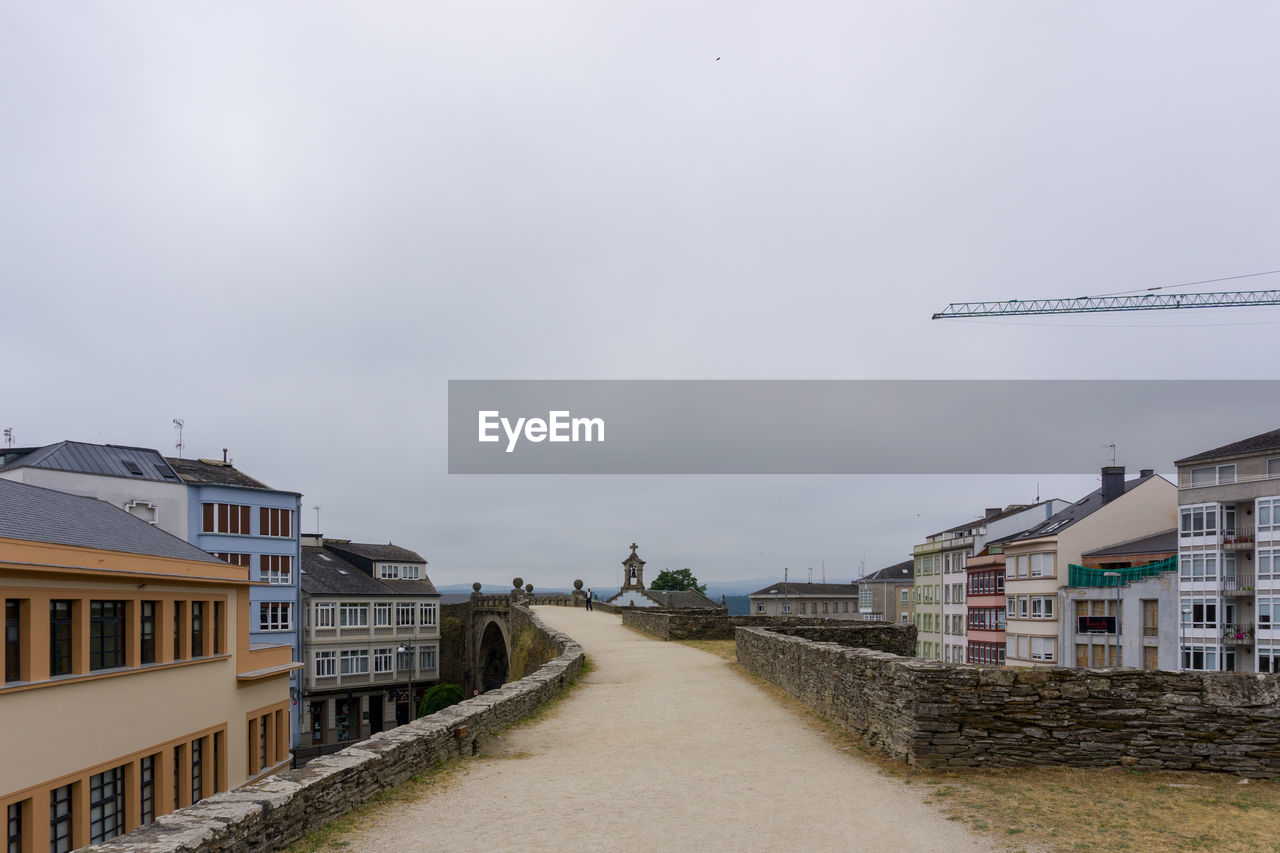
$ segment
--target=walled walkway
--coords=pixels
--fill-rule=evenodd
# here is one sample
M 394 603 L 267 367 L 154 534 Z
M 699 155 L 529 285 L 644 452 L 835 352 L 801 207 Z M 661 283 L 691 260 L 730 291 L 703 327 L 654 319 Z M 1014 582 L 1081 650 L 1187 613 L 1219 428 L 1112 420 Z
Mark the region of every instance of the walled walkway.
M 875 766 L 837 747 L 715 656 L 681 645 L 659 641 L 622 627 L 618 615 L 556 607 L 538 607 L 539 618 L 581 643 L 595 668 L 551 717 L 514 730 L 488 748 L 492 758 L 468 761 L 463 776 L 450 787 L 388 813 L 349 837 L 351 850 L 578 850 L 671 851 L 831 850 L 952 851 L 989 850 L 993 846 L 921 802 L 923 791 L 879 774 Z

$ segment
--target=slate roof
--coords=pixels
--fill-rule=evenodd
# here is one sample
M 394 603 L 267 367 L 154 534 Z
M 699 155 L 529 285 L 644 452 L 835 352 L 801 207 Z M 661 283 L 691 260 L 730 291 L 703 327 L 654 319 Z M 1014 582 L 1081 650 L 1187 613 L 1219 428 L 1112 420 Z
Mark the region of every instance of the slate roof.
M 1010 505 L 998 513 L 977 518 L 929 535 L 928 539 L 948 533 L 981 528 L 994 521 L 1000 520 L 1025 511 L 1050 503 L 1052 499 L 1030 504 L 1014 504 Z
M 375 561 L 415 562 L 424 564 L 428 562 L 420 555 L 408 549 L 390 544 L 377 544 L 345 542 L 341 543 L 326 543 L 327 547 L 343 552 Z
M 383 596 L 388 595 L 439 595 L 430 579 L 414 580 L 392 580 L 375 578 L 356 564 L 347 560 L 331 545 L 326 547 L 302 546 L 302 572 L 300 578 L 302 590 L 308 594 L 359 595 Z
M 643 593 L 663 607 L 684 608 L 713 608 L 720 607 L 717 603 L 695 590 L 668 591 L 664 590 L 652 590 L 646 589 Z
M 822 596 L 845 595 L 858 595 L 857 583 L 803 583 L 788 581 L 784 584 L 789 595 L 807 595 Z M 749 593 L 749 596 L 757 596 L 772 595 L 776 589 L 777 594 L 782 594 L 784 583 L 780 581 L 755 592 Z
M 179 476 L 155 449 L 125 446 L 92 444 L 67 440 L 35 449 L 0 466 L 0 472 L 27 467 L 132 479 L 179 483 Z M 13 454 L 13 449 L 4 452 L 6 458 Z
M 1158 533 L 1084 552 L 1081 557 L 1120 556 L 1135 554 L 1149 554 L 1165 552 L 1176 553 L 1178 549 L 1178 532 L 1175 527 Z
M 1231 456 L 1280 450 L 1280 429 L 1276 429 L 1177 460 L 1173 464 L 1178 465 L 1199 461 Z
M 1052 535 L 1056 535 L 1100 509 L 1104 506 L 1102 499 L 1102 486 L 1080 500 L 1050 517 L 1040 524 L 1023 532 L 1000 540 L 1004 543 L 1010 543 Z M 1153 473 L 1126 481 L 1124 485 L 1124 492 L 1117 499 L 1136 487 L 1158 476 Z
M 868 583 L 890 583 L 914 580 L 914 560 L 907 560 L 878 570 L 858 580 L 857 584 Z
M 92 548 L 227 565 L 204 551 L 102 500 L 74 495 L 40 487 L 0 479 L 0 537 Z
M 184 482 L 194 484 L 222 485 L 252 488 L 266 490 L 273 490 L 269 486 L 236 469 L 234 465 L 216 460 L 201 459 L 197 460 L 166 457 L 167 463 L 177 472 Z

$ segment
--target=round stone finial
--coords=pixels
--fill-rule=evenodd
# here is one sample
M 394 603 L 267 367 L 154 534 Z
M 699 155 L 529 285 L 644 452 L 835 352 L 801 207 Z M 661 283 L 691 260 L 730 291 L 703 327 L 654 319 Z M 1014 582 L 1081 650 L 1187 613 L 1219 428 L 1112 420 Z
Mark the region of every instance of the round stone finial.
M 532 592 L 534 588 L 532 584 L 530 583 L 531 584 L 526 584 L 524 588 L 525 588 L 526 593 L 532 593 Z
M 575 589 L 580 590 L 583 588 L 584 584 L 581 579 L 576 579 L 573 584 Z
M 479 582 L 475 582 L 472 587 L 474 592 L 480 592 L 482 588 L 482 584 Z
M 512 582 L 514 588 L 518 589 L 523 586 L 523 579 L 519 577 L 515 577 Z

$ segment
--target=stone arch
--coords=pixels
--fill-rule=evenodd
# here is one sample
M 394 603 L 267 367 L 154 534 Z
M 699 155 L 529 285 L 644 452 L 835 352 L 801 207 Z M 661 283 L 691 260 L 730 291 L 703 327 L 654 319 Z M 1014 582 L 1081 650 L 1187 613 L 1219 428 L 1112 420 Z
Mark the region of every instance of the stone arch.
M 500 619 L 490 618 L 485 620 L 480 630 L 480 639 L 477 649 L 477 662 L 476 679 L 478 687 L 483 693 L 501 686 L 509 679 L 510 645 L 507 626 Z

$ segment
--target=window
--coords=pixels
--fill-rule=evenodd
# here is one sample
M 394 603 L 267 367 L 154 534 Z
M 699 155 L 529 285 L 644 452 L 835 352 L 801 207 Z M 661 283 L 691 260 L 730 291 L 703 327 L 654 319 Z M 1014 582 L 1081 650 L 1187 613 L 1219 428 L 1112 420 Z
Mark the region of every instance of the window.
M 400 575 L 398 565 L 386 564 L 380 564 L 379 577 L 383 579 L 399 579 Z
M 316 651 L 314 659 L 314 673 L 317 678 L 324 677 L 333 677 L 336 673 L 336 662 L 337 654 L 333 651 Z
M 374 605 L 374 626 L 391 626 L 391 603 L 380 603 Z
M 146 824 L 152 822 L 155 818 L 155 781 L 156 755 L 143 757 L 140 761 L 139 790 L 140 816 L 140 824 Z
M 272 584 L 287 585 L 292 583 L 292 557 L 287 555 L 270 555 L 262 554 L 260 558 L 260 580 Z
M 1214 598 L 1190 598 L 1182 600 L 1184 604 L 1190 604 L 1190 613 L 1183 612 L 1183 626 L 1194 628 L 1217 628 L 1218 624 L 1217 617 L 1217 608 L 1218 600 Z
M 1217 553 L 1193 552 L 1181 556 L 1179 560 L 1179 572 L 1181 581 L 1194 581 L 1198 582 L 1213 581 L 1217 579 Z
M 143 664 L 153 663 L 157 661 L 156 634 L 157 601 L 141 601 L 140 606 L 140 659 Z
M 174 659 L 179 659 L 183 658 L 181 645 L 182 629 L 183 602 L 175 602 L 173 608 L 174 612 L 173 627 L 173 655 Z
M 1142 602 L 1143 624 L 1143 636 L 1148 637 L 1154 637 L 1158 636 L 1158 600 L 1144 599 Z
M 1054 616 L 1054 608 L 1055 596 L 1030 596 L 1030 617 L 1034 619 L 1052 619 Z
M 1219 512 L 1218 504 L 1195 505 L 1181 507 L 1179 527 L 1181 537 L 1215 536 L 1217 532 L 1217 520 Z
M 420 647 L 419 668 L 423 671 L 429 671 L 436 669 L 436 651 L 434 646 L 429 646 Z
M 72 832 L 72 784 L 50 790 L 50 847 L 51 853 L 69 853 L 73 849 Z
M 1030 577 L 1055 577 L 1054 562 L 1055 555 L 1052 553 L 1037 553 L 1029 555 L 1030 561 Z
M 1182 647 L 1182 666 L 1185 670 L 1218 671 L 1218 651 L 1215 646 L 1187 645 Z
M 765 611 L 765 605 L 762 603 L 757 603 L 756 608 L 756 612 L 759 614 L 763 614 Z
M 340 624 L 341 627 L 366 627 L 368 624 L 368 606 L 363 604 L 354 604 L 342 603 L 339 608 Z
M 250 534 L 250 507 L 246 505 L 219 503 L 203 503 L 202 508 L 202 532 L 209 533 L 222 533 L 246 535 Z
M 282 537 L 288 538 L 292 537 L 292 510 L 261 507 L 260 515 L 259 535 Z
M 292 630 L 293 626 L 292 617 L 292 602 L 260 602 L 259 631 L 277 631 Z
M 397 603 L 396 610 L 396 624 L 399 626 L 410 626 L 414 625 L 414 613 L 415 607 L 413 603 L 403 603 Z
M 1267 478 L 1273 478 L 1280 477 L 1280 458 L 1267 459 Z
M 320 628 L 334 628 L 334 604 L 330 603 L 320 603 L 315 605 L 315 627 Z
M 248 568 L 251 564 L 251 555 L 247 553 L 214 552 L 214 556 L 230 564 Z
M 389 648 L 374 649 L 374 673 L 388 673 L 393 671 L 393 650 Z
M 1259 648 L 1258 653 L 1257 672 L 1262 673 L 1280 673 L 1280 649 L 1274 648 Z
M 7 805 L 7 827 L 6 836 L 8 853 L 22 853 L 23 845 L 23 827 L 22 820 L 23 802 L 17 802 Z
M 910 604 L 910 590 L 904 588 L 901 591 L 901 598 L 900 605 L 903 607 L 908 607 Z
M 1190 469 L 1190 486 L 1195 487 L 1234 483 L 1236 479 L 1236 464 L 1225 464 L 1227 465 L 1207 466 Z
M 125 601 L 90 601 L 90 671 L 125 666 Z
M 50 675 L 60 675 L 72 673 L 72 602 L 68 600 L 50 600 Z
M 1268 531 L 1275 533 L 1280 532 L 1280 498 L 1273 497 L 1271 498 L 1261 498 L 1256 501 L 1257 531 L 1260 535 Z
M 191 657 L 198 657 L 203 656 L 204 652 L 203 638 L 204 632 L 203 616 L 204 612 L 204 602 L 194 601 L 190 603 L 191 613 Z
M 21 681 L 21 614 L 22 602 L 15 599 L 6 599 L 5 604 L 5 682 Z
M 203 777 L 203 738 L 197 738 L 191 742 L 191 792 L 191 802 L 196 803 L 204 797 Z
M 1045 661 L 1054 661 L 1056 658 L 1056 638 L 1050 637 L 1030 637 L 1031 658 L 1034 660 Z
M 944 603 L 951 603 L 951 585 L 947 584 L 949 585 L 944 586 Z
M 1261 579 L 1280 578 L 1280 550 L 1260 547 L 1257 551 L 1257 577 Z
M 340 664 L 340 671 L 341 675 L 360 674 L 367 674 L 369 670 L 369 653 L 367 649 L 345 649 L 341 651 Z
M 421 567 L 418 565 L 405 565 L 401 567 L 401 579 L 412 580 L 418 580 L 421 576 Z
M 409 671 L 413 670 L 414 656 L 414 648 L 403 646 L 397 649 L 396 668 L 401 671 Z

